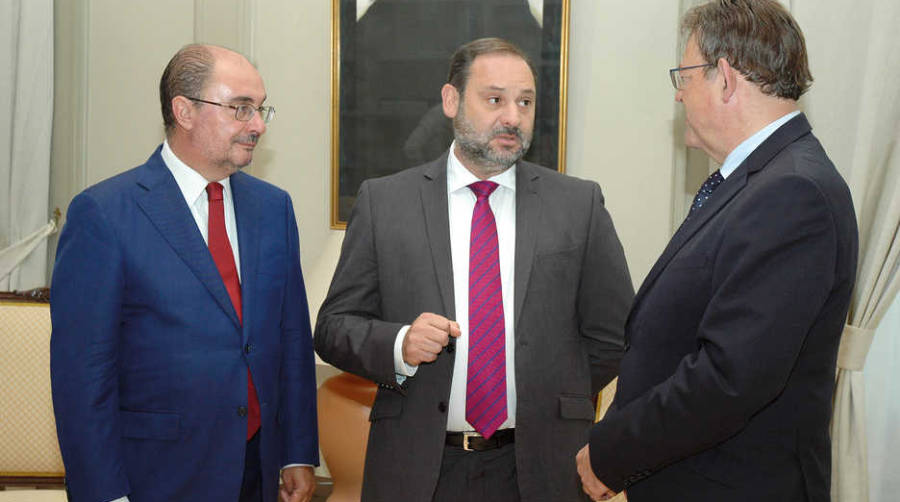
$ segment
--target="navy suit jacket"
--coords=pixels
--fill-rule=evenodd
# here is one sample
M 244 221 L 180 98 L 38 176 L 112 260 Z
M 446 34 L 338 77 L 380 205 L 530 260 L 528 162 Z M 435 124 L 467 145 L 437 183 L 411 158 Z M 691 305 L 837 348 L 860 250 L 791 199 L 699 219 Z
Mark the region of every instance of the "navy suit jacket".
M 240 253 L 243 321 L 241 325 L 208 249 L 173 176 L 163 162 L 159 147 L 145 164 L 88 188 L 72 200 L 58 246 L 51 291 L 51 372 L 54 409 L 70 501 L 108 501 L 128 494 L 131 502 L 156 501 L 236 500 L 241 486 L 246 439 L 247 367 L 251 369 L 261 408 L 260 448 L 265 502 L 275 501 L 279 468 L 288 463 L 318 464 L 314 364 L 307 302 L 300 268 L 297 229 L 290 196 L 280 189 L 240 172 L 231 177 Z
M 857 264 L 857 229 L 849 190 L 814 136 L 804 115 L 798 115 L 774 132 L 718 187 L 706 204 L 680 227 L 640 288 L 626 324 L 626 352 L 621 365 L 617 395 L 606 417 L 592 429 L 590 444 L 592 466 L 599 479 L 616 491 L 626 488 L 630 502 L 665 500 L 717 501 L 784 500 L 828 500 L 830 468 L 829 422 L 831 414 L 837 350 L 846 317 Z

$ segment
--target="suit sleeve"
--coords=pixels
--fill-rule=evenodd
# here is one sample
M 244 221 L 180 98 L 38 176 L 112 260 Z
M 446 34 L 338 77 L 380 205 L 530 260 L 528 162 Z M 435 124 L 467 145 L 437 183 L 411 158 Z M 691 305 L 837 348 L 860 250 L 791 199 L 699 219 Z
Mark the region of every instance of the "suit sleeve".
M 365 181 L 361 187 L 346 232 L 339 261 L 327 296 L 319 312 L 314 339 L 316 351 L 322 359 L 339 368 L 387 386 L 396 387 L 393 352 L 396 337 L 403 324 L 382 321 L 378 260 L 375 240 L 373 207 L 370 181 Z
M 85 192 L 74 198 L 68 210 L 67 221 L 59 241 L 51 288 L 52 333 L 50 346 L 52 395 L 59 443 L 66 470 L 66 480 L 70 501 L 113 500 L 130 492 L 122 457 L 121 433 L 118 396 L 118 348 L 122 297 L 125 285 L 123 260 L 115 232 L 96 202 Z
M 609 214 L 604 206 L 604 200 L 599 186 L 594 184 L 592 195 L 592 209 L 589 232 L 582 271 L 582 279 L 578 296 L 578 308 L 581 336 L 585 340 L 591 366 L 592 394 L 596 394 L 617 375 L 623 352 L 624 325 L 634 296 L 634 292 L 623 249 Z
M 282 436 L 285 440 L 281 465 L 296 464 L 319 465 L 318 446 L 315 366 L 307 298 L 301 270 L 298 232 L 291 197 L 285 197 L 286 230 L 288 254 L 285 296 L 282 308 L 282 340 L 281 413 Z
M 592 467 L 599 479 L 616 492 L 623 488 L 627 478 L 648 473 L 716 445 L 743 429 L 750 418 L 782 391 L 806 339 L 807 333 L 833 286 L 836 257 L 836 229 L 826 199 L 812 182 L 797 176 L 768 181 L 773 185 L 756 191 L 760 196 L 742 201 L 730 214 L 727 231 L 713 261 L 711 296 L 696 333 L 698 350 L 684 357 L 671 376 L 632 401 L 613 408 L 591 431 L 590 450 Z

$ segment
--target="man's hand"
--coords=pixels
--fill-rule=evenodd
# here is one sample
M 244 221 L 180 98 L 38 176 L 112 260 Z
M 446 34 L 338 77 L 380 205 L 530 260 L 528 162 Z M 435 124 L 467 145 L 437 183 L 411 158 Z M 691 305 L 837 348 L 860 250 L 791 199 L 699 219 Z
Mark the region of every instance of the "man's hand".
M 589 445 L 585 445 L 576 455 L 577 470 L 582 482 L 583 490 L 593 501 L 608 500 L 616 495 L 613 491 L 608 488 L 597 478 L 592 469 L 590 461 Z
M 416 366 L 424 362 L 433 362 L 444 347 L 448 345 L 450 337 L 460 337 L 460 329 L 457 323 L 437 314 L 429 313 L 422 313 L 412 324 L 408 330 L 402 343 L 402 351 L 403 359 L 407 365 Z
M 280 488 L 280 498 L 281 502 L 308 502 L 311 500 L 316 484 L 313 468 L 310 466 L 294 466 L 285 468 L 281 472 L 282 484 Z

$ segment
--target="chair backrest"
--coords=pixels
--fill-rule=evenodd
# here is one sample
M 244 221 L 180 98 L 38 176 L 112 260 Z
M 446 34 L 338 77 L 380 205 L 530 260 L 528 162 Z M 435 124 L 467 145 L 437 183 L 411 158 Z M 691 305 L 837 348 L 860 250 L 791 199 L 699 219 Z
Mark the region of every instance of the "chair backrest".
M 7 486 L 63 486 L 64 469 L 59 450 L 51 397 L 49 362 L 49 345 L 51 329 L 50 313 L 46 290 L 21 294 L 0 293 L 0 394 L 0 488 Z

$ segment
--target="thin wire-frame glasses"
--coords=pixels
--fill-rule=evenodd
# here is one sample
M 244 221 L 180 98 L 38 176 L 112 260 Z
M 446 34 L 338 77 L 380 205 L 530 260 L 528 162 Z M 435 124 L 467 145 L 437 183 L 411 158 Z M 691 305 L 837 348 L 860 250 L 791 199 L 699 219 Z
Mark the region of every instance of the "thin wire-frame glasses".
M 707 63 L 705 64 L 701 64 L 674 68 L 669 70 L 670 78 L 673 86 L 676 90 L 680 90 L 683 85 L 683 78 L 680 72 L 684 70 L 699 68 L 717 66 L 713 63 Z
M 259 112 L 263 121 L 268 124 L 275 116 L 275 108 L 272 106 L 261 106 L 257 108 L 248 104 L 235 105 L 220 103 L 192 97 L 187 97 L 187 99 L 194 101 L 226 108 L 230 108 L 235 110 L 235 119 L 239 121 L 249 121 L 253 116 L 254 112 Z

